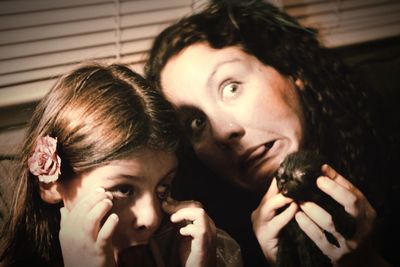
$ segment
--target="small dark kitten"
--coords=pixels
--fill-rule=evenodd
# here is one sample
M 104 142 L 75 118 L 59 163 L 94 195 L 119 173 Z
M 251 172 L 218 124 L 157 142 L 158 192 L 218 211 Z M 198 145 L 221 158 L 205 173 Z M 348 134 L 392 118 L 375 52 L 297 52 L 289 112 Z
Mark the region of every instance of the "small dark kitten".
M 278 188 L 281 193 L 286 196 L 292 198 L 298 203 L 306 201 L 314 202 L 332 215 L 334 225 L 337 231 L 342 234 L 345 238 L 349 238 L 354 235 L 356 228 L 355 220 L 346 212 L 342 206 L 318 188 L 316 184 L 316 179 L 322 175 L 321 166 L 326 162 L 324 158 L 308 151 L 300 151 L 288 155 L 277 171 L 275 176 Z M 277 261 L 276 267 L 285 267 L 294 266 L 299 267 L 303 266 L 312 267 L 317 267 L 332 266 L 330 259 L 322 253 L 320 249 L 315 244 L 299 227 L 294 218 L 282 230 L 279 237 Z M 336 246 L 340 245 L 331 233 L 325 232 L 325 235 L 328 241 Z

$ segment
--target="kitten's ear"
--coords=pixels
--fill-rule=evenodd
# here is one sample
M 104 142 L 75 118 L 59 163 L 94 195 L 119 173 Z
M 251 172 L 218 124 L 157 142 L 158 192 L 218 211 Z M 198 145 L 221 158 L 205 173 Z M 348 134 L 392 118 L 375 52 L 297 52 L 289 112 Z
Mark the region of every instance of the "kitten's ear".
M 301 90 L 302 91 L 304 90 L 305 86 L 304 87 L 304 82 L 299 78 L 297 78 L 294 82 L 297 88 Z
M 59 202 L 62 201 L 61 187 L 59 183 L 57 181 L 55 182 L 46 183 L 42 182 L 39 182 L 40 192 L 40 196 L 42 200 L 50 204 L 54 204 Z

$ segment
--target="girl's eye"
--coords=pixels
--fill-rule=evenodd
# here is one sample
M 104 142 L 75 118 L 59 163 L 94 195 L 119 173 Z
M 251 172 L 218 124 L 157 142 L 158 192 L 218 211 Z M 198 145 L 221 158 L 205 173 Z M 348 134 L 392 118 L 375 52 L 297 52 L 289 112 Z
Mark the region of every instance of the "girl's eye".
M 240 83 L 236 82 L 229 82 L 229 83 L 223 86 L 222 89 L 222 93 L 221 95 L 222 101 L 226 101 L 235 98 L 239 92 L 240 87 Z
M 161 200 L 163 200 L 170 196 L 171 188 L 171 184 L 162 184 L 158 186 L 156 190 L 158 198 Z
M 129 197 L 133 196 L 135 191 L 133 186 L 129 185 L 119 185 L 115 187 L 114 187 L 110 190 L 109 190 L 114 197 L 120 198 Z

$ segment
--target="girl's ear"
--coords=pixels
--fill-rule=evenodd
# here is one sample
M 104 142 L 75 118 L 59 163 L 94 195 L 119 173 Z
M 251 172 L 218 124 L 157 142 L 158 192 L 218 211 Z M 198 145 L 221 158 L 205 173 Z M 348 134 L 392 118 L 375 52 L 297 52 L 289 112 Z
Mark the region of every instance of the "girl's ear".
M 42 182 L 39 182 L 40 192 L 41 199 L 46 202 L 52 204 L 58 203 L 58 202 L 62 201 L 61 187 L 59 183 L 57 181 L 55 182 L 46 183 Z

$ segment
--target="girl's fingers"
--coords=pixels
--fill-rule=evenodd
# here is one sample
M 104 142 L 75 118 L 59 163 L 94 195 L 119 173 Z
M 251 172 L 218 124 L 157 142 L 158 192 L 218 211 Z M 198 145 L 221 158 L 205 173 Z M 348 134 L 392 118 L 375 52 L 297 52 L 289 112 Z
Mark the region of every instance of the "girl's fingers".
M 63 206 L 60 210 L 61 219 L 60 222 L 60 228 L 66 227 L 65 226 L 65 221 L 67 220 L 68 214 L 68 210 L 64 207 Z
M 201 231 L 202 228 L 199 227 L 193 224 L 189 224 L 184 227 L 180 228 L 179 232 L 180 232 L 181 235 L 186 236 L 193 236 L 191 237 L 196 238 L 201 237 L 204 231 Z
M 171 218 L 170 218 L 173 223 L 181 222 L 182 221 L 187 220 L 195 222 L 195 224 L 199 224 L 204 225 L 207 220 L 208 216 L 204 209 L 200 208 L 195 208 L 189 207 L 191 208 L 183 208 L 179 210 L 175 213 L 171 215 Z
M 96 244 L 101 248 L 105 248 L 107 245 L 111 240 L 113 234 L 117 226 L 119 221 L 119 217 L 115 214 L 113 212 L 107 219 L 101 228 L 98 234 Z
M 93 207 L 99 202 L 107 198 L 112 199 L 112 197 L 111 193 L 107 192 L 105 192 L 104 188 L 97 188 L 96 191 L 79 201 L 75 207 L 70 211 L 71 215 L 78 217 L 86 217 L 86 216 Z
M 83 225 L 85 233 L 92 235 L 95 241 L 97 235 L 96 233 L 101 221 L 109 210 L 110 210 L 113 204 L 111 200 L 107 198 L 106 198 L 97 203 L 87 214 L 85 218 L 84 225 Z
M 175 213 L 179 210 L 183 208 L 202 208 L 202 206 L 200 202 L 194 201 L 179 201 L 175 200 L 170 197 L 167 198 L 167 199 L 162 202 L 162 208 L 167 214 L 171 215 Z

